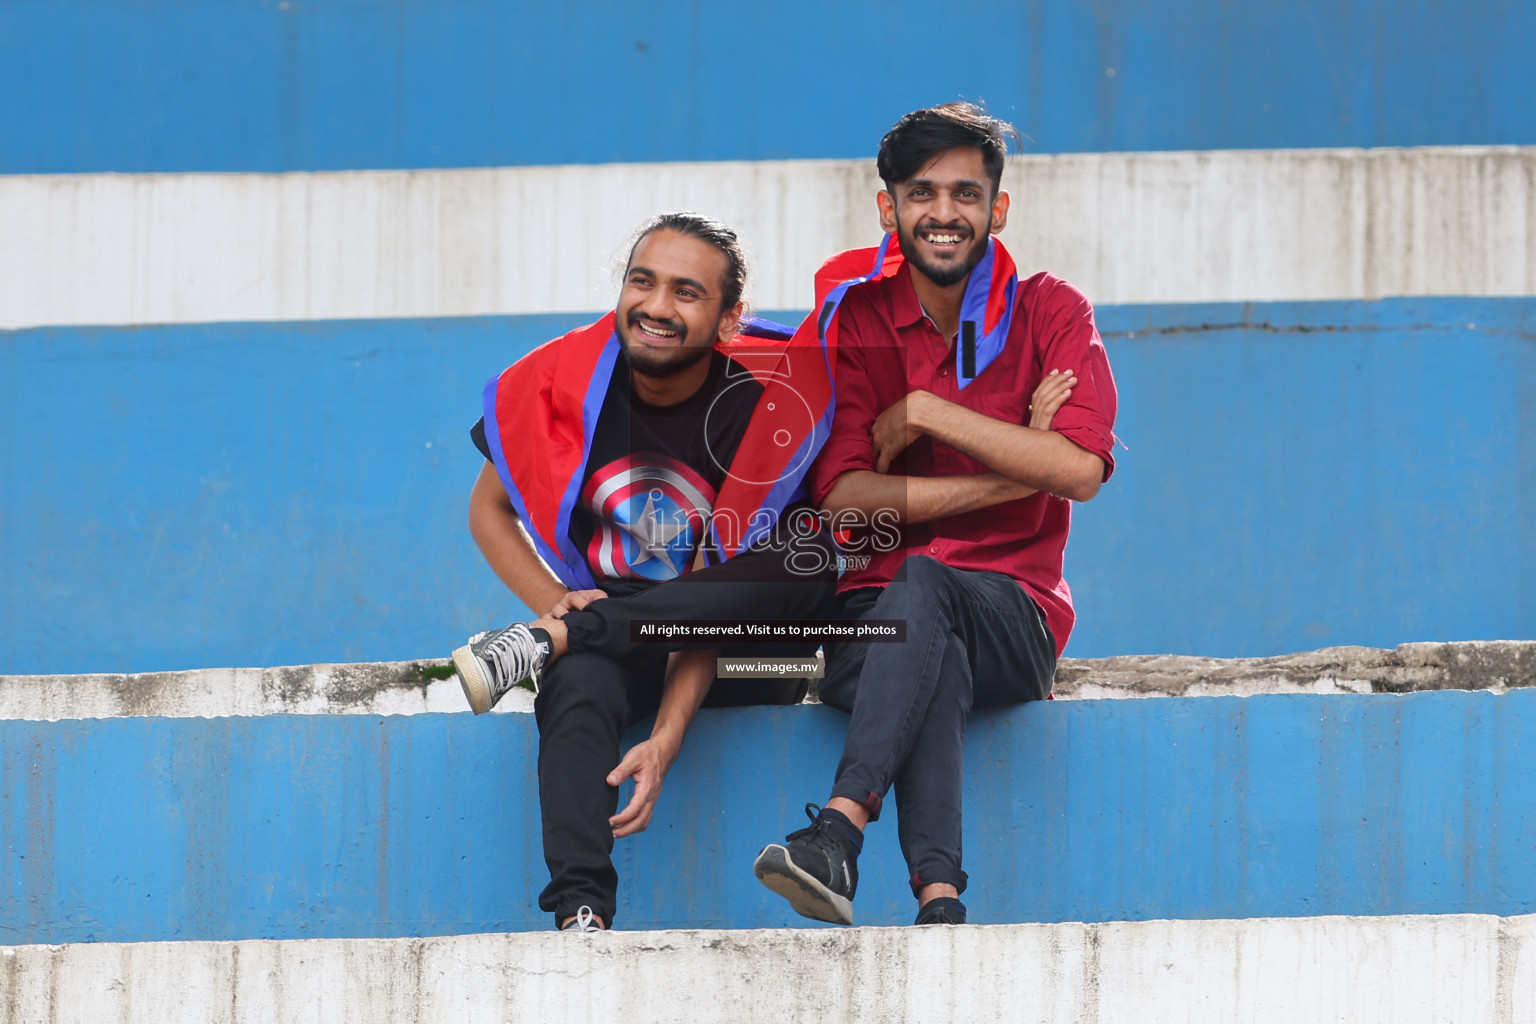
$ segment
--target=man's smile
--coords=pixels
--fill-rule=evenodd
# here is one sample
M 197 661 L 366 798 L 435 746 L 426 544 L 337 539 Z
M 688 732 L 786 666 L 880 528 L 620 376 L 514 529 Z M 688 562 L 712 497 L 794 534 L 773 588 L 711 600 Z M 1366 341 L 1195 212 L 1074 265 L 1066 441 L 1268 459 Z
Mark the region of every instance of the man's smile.
M 919 228 L 915 235 L 938 253 L 954 254 L 960 251 L 961 247 L 971 239 L 973 233 L 968 229 L 951 225 L 942 227 L 934 226 Z
M 634 330 L 633 337 L 637 340 L 654 345 L 671 345 L 679 342 L 687 332 L 681 325 L 667 321 L 655 321 L 637 314 L 630 314 L 629 323 Z

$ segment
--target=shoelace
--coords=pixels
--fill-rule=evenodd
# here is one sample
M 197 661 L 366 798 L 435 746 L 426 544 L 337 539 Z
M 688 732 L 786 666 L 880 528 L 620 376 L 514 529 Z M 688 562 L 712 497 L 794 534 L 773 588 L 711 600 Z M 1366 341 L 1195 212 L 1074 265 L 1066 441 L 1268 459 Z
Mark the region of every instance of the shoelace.
M 805 812 L 812 822 L 809 826 L 788 835 L 785 840 L 790 843 L 803 840 L 825 858 L 824 868 L 807 868 L 819 878 L 823 869 L 828 877 L 820 880 L 840 885 L 851 896 L 856 885 L 850 870 L 849 852 L 841 841 L 832 834 L 830 822 L 820 818 L 821 808 L 808 802 L 805 806 Z M 837 878 L 839 867 L 841 871 L 840 884 Z
M 819 848 L 833 849 L 838 847 L 837 841 L 829 834 L 820 818 L 821 808 L 813 803 L 807 803 L 803 809 L 812 823 L 808 826 L 791 833 L 786 837 L 786 841 L 793 842 L 802 839 L 809 839 Z
M 580 932 L 600 931 L 601 929 L 595 922 L 595 915 L 589 906 L 582 905 L 578 910 L 573 920 L 569 922 L 564 930 L 574 930 Z
M 536 659 L 532 649 L 537 645 L 524 625 L 519 633 L 519 624 L 505 631 L 490 641 L 483 650 L 493 661 L 499 679 L 508 687 L 515 685 L 523 679 L 531 677 L 536 685 L 540 681 L 533 667 Z M 525 635 L 529 644 L 525 646 L 516 642 Z

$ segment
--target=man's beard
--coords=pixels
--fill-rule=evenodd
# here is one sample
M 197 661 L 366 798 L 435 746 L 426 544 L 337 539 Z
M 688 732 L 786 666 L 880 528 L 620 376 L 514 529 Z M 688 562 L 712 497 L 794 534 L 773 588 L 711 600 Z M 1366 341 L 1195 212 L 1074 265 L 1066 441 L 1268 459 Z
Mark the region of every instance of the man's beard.
M 989 215 L 980 244 L 973 237 L 971 249 L 964 259 L 957 262 L 936 263 L 919 253 L 915 227 L 911 230 L 898 227 L 898 239 L 904 258 L 938 287 L 948 287 L 964 281 L 984 256 L 987 250 L 987 239 L 990 235 L 991 219 Z M 941 226 L 941 230 L 970 233 L 969 225 L 955 223 Z
M 639 329 L 636 322 L 643 318 L 633 310 L 626 320 L 625 329 L 619 332 L 620 340 L 632 371 L 646 377 L 662 379 L 682 373 L 709 356 L 714 351 L 713 346 L 689 346 L 686 326 L 678 320 L 665 321 L 649 320 L 653 325 L 677 332 L 677 343 L 662 349 L 643 342 L 632 343 L 632 338 Z

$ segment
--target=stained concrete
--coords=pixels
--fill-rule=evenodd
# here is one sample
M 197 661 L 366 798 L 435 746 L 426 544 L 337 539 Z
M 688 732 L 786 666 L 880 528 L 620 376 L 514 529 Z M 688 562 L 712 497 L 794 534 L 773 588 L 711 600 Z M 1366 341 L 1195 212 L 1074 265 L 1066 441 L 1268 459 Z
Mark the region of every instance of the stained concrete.
M 468 706 L 446 659 L 399 662 L 257 668 L 226 668 L 139 674 L 0 676 L 0 719 L 46 720 L 132 716 L 203 717 L 274 714 L 405 714 L 465 711 Z M 1266 658 L 1228 659 L 1165 655 L 1128 656 L 1100 659 L 1063 659 L 1058 667 L 1055 694 L 1060 700 L 1172 696 L 1242 696 L 1285 693 L 1402 693 L 1446 689 L 1502 691 L 1536 685 L 1536 641 L 1480 641 L 1449 643 L 1409 643 L 1393 649 L 1338 647 Z M 502 700 L 495 712 L 532 712 L 533 693 L 519 688 Z
M 1536 917 L 1451 916 L 1346 917 L 958 927 L 619 932 L 580 936 L 550 932 L 450 936 L 438 938 L 100 944 L 0 947 L 0 1009 L 15 1024 L 375 1024 L 514 1021 L 740 1022 L 813 1020 L 847 1022 L 1009 1022 L 1293 1024 L 1298 1021 L 1401 1024 L 1536 1023 Z
M 614 291 L 612 264 L 631 228 L 664 209 L 693 208 L 718 216 L 738 230 L 753 261 L 751 294 L 761 309 L 808 309 L 814 270 L 828 254 L 878 241 L 874 196 L 880 186 L 872 159 L 263 174 L 103 174 L 0 177 L 0 328 L 72 324 L 125 324 L 579 312 L 607 309 Z M 1026 272 L 1049 269 L 1082 288 L 1097 304 L 1352 299 L 1421 295 L 1536 295 L 1536 146 L 1033 154 L 1010 160 L 1003 183 L 1013 196 L 1013 215 L 1002 237 Z
M 193 717 L 282 714 L 406 714 L 465 711 L 468 707 L 448 659 L 398 662 L 246 668 L 216 668 L 137 674 L 104 674 L 0 676 L 0 719 L 46 720 L 138 716 Z M 533 693 L 516 689 L 499 703 L 496 712 L 532 711 Z
M 1278 693 L 1402 693 L 1446 689 L 1503 691 L 1510 688 L 1536 685 L 1536 641 L 1478 641 L 1451 643 L 1408 643 L 1392 649 L 1344 646 L 1266 658 L 1225 659 L 1167 655 L 1124 656 L 1100 659 L 1064 659 L 1058 667 L 1055 690 L 1057 698 L 1088 698 L 1166 696 L 1241 696 Z

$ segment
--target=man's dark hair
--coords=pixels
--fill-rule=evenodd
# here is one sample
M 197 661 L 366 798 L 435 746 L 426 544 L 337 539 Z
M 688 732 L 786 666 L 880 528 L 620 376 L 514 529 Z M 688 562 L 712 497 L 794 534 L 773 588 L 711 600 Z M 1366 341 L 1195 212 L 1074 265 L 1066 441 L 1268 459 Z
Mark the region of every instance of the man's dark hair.
M 632 262 L 634 251 L 640 241 L 655 231 L 666 229 L 699 239 L 713 246 L 725 256 L 727 265 L 722 282 L 722 311 L 730 309 L 741 301 L 746 282 L 746 263 L 744 251 L 735 232 L 720 221 L 692 211 L 678 211 L 659 215 L 642 225 L 635 234 L 625 266 Z
M 980 148 L 985 169 L 995 193 L 999 188 L 1009 140 L 1018 145 L 1019 133 L 1011 124 L 987 114 L 981 106 L 967 102 L 954 102 L 912 112 L 902 117 L 882 138 L 877 161 L 877 169 L 888 190 L 896 184 L 911 179 L 932 156 L 942 151 L 959 147 Z

